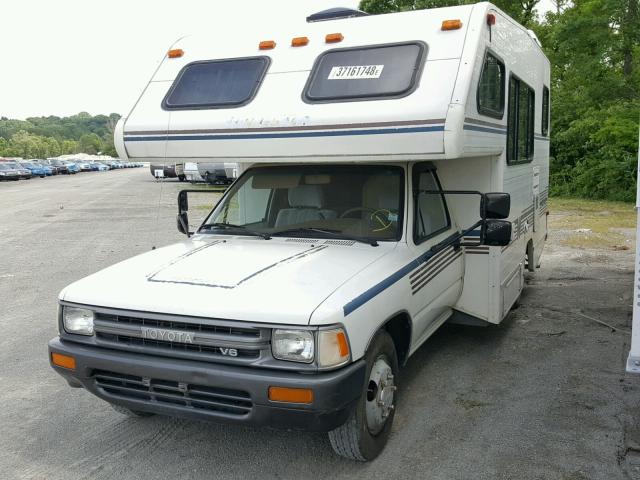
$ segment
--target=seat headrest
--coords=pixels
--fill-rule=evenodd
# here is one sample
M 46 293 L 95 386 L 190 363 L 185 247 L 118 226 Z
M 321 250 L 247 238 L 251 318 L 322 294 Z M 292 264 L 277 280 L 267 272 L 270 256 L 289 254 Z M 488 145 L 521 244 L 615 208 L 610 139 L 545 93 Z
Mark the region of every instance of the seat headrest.
M 298 207 L 321 208 L 323 205 L 323 193 L 321 187 L 317 185 L 301 185 L 289 189 L 288 194 L 288 200 L 291 207 Z
M 398 210 L 398 205 L 399 189 L 397 176 L 383 175 L 374 175 L 365 184 L 363 190 L 363 205 L 369 208 L 380 209 Z

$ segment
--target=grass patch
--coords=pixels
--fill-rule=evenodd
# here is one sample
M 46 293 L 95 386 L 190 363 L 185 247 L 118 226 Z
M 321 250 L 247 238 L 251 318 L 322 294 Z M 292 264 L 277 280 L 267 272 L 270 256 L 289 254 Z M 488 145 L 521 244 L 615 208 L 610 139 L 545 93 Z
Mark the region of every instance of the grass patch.
M 572 232 L 560 241 L 566 245 L 574 248 L 589 249 L 603 249 L 624 250 L 632 247 L 629 232 L 620 231 L 625 229 L 634 230 L 636 225 L 636 214 L 632 203 L 566 198 L 551 198 L 548 203 L 551 214 L 549 218 L 549 229 L 557 231 L 561 230 Z

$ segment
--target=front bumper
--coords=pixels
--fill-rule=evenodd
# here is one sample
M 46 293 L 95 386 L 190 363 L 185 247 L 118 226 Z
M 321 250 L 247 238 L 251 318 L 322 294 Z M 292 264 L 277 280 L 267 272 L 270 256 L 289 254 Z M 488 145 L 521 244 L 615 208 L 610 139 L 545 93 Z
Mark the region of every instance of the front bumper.
M 71 386 L 81 386 L 102 399 L 135 410 L 194 419 L 201 419 L 233 424 L 266 426 L 278 428 L 313 431 L 329 431 L 343 424 L 355 406 L 363 390 L 365 378 L 365 362 L 360 360 L 336 371 L 306 374 L 265 369 L 241 367 L 137 354 L 87 346 L 55 338 L 49 342 L 49 359 L 53 352 L 73 356 L 76 361 L 75 371 L 52 365 L 53 369 L 66 379 Z M 244 392 L 248 395 L 250 406 L 247 413 L 240 415 L 232 414 L 225 410 L 215 411 L 156 400 L 117 395 L 102 388 L 96 380 L 96 371 L 102 372 L 106 371 L 156 382 L 178 382 L 188 390 L 192 386 L 214 390 L 219 389 Z M 307 405 L 273 402 L 268 399 L 269 386 L 296 388 L 311 388 L 314 393 L 313 403 Z

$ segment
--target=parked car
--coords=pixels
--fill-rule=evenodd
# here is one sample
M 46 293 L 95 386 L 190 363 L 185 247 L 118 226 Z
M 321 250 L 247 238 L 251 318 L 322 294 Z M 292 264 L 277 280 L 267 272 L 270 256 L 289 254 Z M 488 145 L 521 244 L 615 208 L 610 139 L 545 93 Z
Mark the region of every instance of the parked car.
M 44 160 L 38 159 L 34 159 L 30 162 L 42 167 L 45 171 L 45 175 L 48 176 L 56 175 L 58 174 L 58 170 L 54 167 L 49 164 Z
M 81 172 L 85 172 L 92 171 L 92 168 L 90 163 L 88 162 L 78 162 L 77 165 L 79 168 Z
M 18 162 L 13 162 L 9 161 L 11 162 L 2 162 L 10 169 L 12 169 L 19 173 L 18 174 L 20 179 L 30 179 L 32 178 L 32 174 L 30 170 L 26 168 L 21 166 Z
M 16 180 L 16 181 L 20 179 L 20 175 L 18 171 L 9 167 L 6 162 L 0 162 L 0 180 Z
M 71 174 L 75 174 L 79 172 L 80 171 L 80 167 L 75 163 L 70 161 L 66 161 L 64 162 L 67 167 L 69 173 Z
M 39 164 L 30 162 L 19 162 L 19 165 L 23 168 L 29 170 L 33 176 L 38 176 L 43 179 L 46 175 L 45 170 L 43 166 Z
M 104 163 L 98 162 L 92 162 L 91 165 L 93 170 L 98 171 L 107 171 L 110 169 L 109 166 L 105 165 Z
M 49 164 L 57 169 L 59 174 L 60 173 L 65 174 L 70 174 L 69 170 L 67 166 L 64 162 L 60 160 L 53 159 L 51 160 L 47 160 Z

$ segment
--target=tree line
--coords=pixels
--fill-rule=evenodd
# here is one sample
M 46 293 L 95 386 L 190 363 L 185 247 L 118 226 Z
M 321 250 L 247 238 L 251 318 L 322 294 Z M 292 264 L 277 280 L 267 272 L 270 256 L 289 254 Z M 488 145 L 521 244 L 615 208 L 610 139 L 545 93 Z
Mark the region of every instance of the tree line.
M 638 0 L 555 0 L 555 9 L 540 19 L 536 11 L 540 0 L 492 0 L 495 5 L 536 33 L 551 64 L 551 194 L 628 201 L 635 199 L 640 111 L 640 20 Z M 476 3 L 476 0 L 362 0 L 359 8 L 370 13 L 378 13 Z
M 120 115 L 115 113 L 108 115 L 99 115 L 93 116 L 85 112 L 63 118 L 55 116 L 26 118 L 26 120 L 16 120 L 5 117 L 0 117 L 0 157 L 45 158 L 58 156 L 64 154 L 82 153 L 95 154 L 101 153 L 105 155 L 117 156 L 113 141 L 113 132 Z

